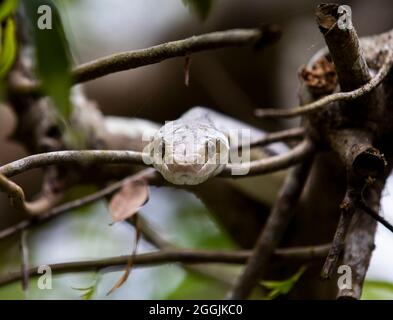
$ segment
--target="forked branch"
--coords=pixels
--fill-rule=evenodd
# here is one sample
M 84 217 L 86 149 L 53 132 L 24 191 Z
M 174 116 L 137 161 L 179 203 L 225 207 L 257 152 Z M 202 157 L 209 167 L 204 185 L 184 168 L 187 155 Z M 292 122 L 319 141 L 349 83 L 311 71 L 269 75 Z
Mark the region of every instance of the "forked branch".
M 393 66 L 393 49 L 390 48 L 386 50 L 388 52 L 384 63 L 378 72 L 369 82 L 357 89 L 347 92 L 340 92 L 325 96 L 322 98 L 311 103 L 300 106 L 288 108 L 270 108 L 256 109 L 255 113 L 257 117 L 264 118 L 290 118 L 312 113 L 317 111 L 323 108 L 327 108 L 332 102 L 347 101 L 352 101 L 365 95 L 373 90 L 386 78 Z

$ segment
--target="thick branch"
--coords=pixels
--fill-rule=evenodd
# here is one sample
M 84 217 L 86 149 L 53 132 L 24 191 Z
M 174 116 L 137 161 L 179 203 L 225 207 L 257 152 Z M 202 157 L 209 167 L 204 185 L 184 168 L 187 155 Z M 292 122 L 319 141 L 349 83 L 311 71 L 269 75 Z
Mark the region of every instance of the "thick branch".
M 340 218 L 338 224 L 330 250 L 322 269 L 321 276 L 322 279 L 327 279 L 331 278 L 333 274 L 336 270 L 337 263 L 343 250 L 345 242 L 345 238 L 347 234 L 353 215 L 356 210 L 356 192 L 351 185 L 348 185 L 345 196 L 340 206 L 341 212 Z
M 338 12 L 339 4 L 322 4 L 317 7 L 316 14 L 317 22 L 320 30 L 324 37 L 336 69 L 340 85 L 342 91 L 349 91 L 358 88 L 368 82 L 371 78 L 369 70 L 354 27 L 348 28 L 348 26 L 340 27 L 338 23 L 340 16 Z M 349 15 L 346 19 L 350 19 Z M 351 23 L 351 21 L 347 21 L 347 23 Z
M 384 174 L 387 163 L 383 155 L 379 150 L 373 147 L 373 137 L 372 133 L 363 129 L 354 129 L 333 130 L 328 136 L 329 142 L 332 148 L 338 155 L 348 171 L 364 178 L 371 177 L 381 176 Z
M 261 29 L 236 29 L 218 32 L 214 32 L 192 37 L 185 39 L 166 43 L 144 49 L 115 54 L 86 63 L 75 68 L 72 72 L 74 83 L 79 83 L 88 81 L 114 73 L 157 63 L 170 58 L 186 56 L 198 52 L 223 48 L 228 47 L 237 47 L 253 45 L 259 47 L 278 40 L 280 33 L 279 29 L 275 26 L 267 26 Z M 40 90 L 40 85 L 36 84 L 14 85 L 14 90 L 19 93 L 32 94 Z
M 139 254 L 134 257 L 134 266 L 148 266 L 166 263 L 176 263 L 180 262 L 189 264 L 214 263 L 243 264 L 252 253 L 246 250 L 229 252 L 222 251 L 214 251 L 175 249 L 177 250 L 165 250 L 157 252 Z M 49 265 L 53 273 L 78 272 L 97 270 L 109 267 L 117 267 L 121 270 L 127 263 L 129 256 L 122 256 L 118 257 L 95 260 L 74 262 L 61 263 Z M 311 260 L 323 257 L 328 251 L 329 245 L 321 245 L 312 247 L 299 247 L 280 249 L 276 249 L 275 256 L 280 259 L 290 259 Z M 4 285 L 21 279 L 23 273 L 19 272 L 13 272 L 0 278 L 0 285 Z M 38 275 L 36 266 L 28 270 L 30 276 Z
M 266 271 L 270 258 L 274 251 L 279 245 L 295 210 L 294 209 L 301 195 L 309 173 L 312 161 L 309 160 L 291 169 L 286 178 L 270 215 L 265 226 L 258 239 L 252 254 L 248 261 L 244 271 L 237 281 L 235 286 L 229 297 L 231 300 L 246 299 L 249 295 L 259 279 Z
M 352 279 L 351 287 L 341 288 L 338 293 L 338 298 L 353 299 L 360 299 L 362 292 L 363 285 L 369 265 L 373 251 L 375 247 L 374 240 L 377 222 L 369 215 L 363 212 L 364 208 L 361 208 L 360 201 L 358 201 L 356 211 L 352 219 L 346 239 L 344 251 L 343 264 L 351 267 Z M 379 212 L 380 201 L 381 193 L 383 189 L 386 177 L 379 179 L 362 192 L 362 197 L 361 201 L 365 203 L 367 202 L 366 206 L 370 208 L 375 212 Z

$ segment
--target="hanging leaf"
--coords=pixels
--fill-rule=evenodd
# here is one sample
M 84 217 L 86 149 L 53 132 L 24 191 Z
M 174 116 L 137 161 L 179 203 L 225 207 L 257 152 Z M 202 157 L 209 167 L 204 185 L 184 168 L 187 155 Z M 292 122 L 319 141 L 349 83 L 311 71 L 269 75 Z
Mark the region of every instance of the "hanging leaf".
M 137 180 L 129 180 L 122 186 L 121 190 L 112 197 L 109 207 L 113 223 L 119 222 L 124 220 L 132 216 L 148 201 L 149 195 L 149 188 L 147 182 L 143 179 L 139 179 Z
M 0 78 L 5 77 L 8 73 L 13 65 L 15 61 L 17 50 L 17 45 L 15 31 L 15 25 L 14 21 L 11 17 L 7 18 L 3 32 L 3 40 L 1 49 L 0 60 Z
M 137 250 L 138 245 L 141 237 L 141 230 L 137 214 L 136 213 L 133 217 L 135 229 L 135 240 L 134 249 L 133 247 L 132 253 L 127 261 L 127 265 L 125 270 L 123 274 L 114 286 L 108 291 L 107 295 L 109 295 L 115 291 L 123 285 L 127 280 L 131 272 Z
M 268 295 L 268 299 L 272 299 L 271 300 L 276 298 L 280 295 L 285 295 L 289 293 L 302 275 L 305 271 L 306 267 L 302 266 L 297 273 L 292 276 L 288 279 L 281 281 L 261 281 L 260 284 L 266 288 L 271 290 Z
M 26 14 L 29 19 L 37 57 L 37 72 L 43 87 L 44 93 L 52 98 L 57 108 L 58 112 L 64 119 L 68 119 L 72 111 L 70 101 L 70 88 L 72 84 L 71 69 L 71 57 L 63 26 L 60 15 L 56 6 L 52 1 L 44 0 L 23 0 Z
M 9 16 L 15 12 L 18 6 L 19 0 L 3 0 L 0 5 L 0 22 L 1 22 Z
M 182 0 L 183 4 L 187 6 L 194 12 L 198 15 L 201 20 L 206 20 L 211 11 L 214 4 L 215 0 Z

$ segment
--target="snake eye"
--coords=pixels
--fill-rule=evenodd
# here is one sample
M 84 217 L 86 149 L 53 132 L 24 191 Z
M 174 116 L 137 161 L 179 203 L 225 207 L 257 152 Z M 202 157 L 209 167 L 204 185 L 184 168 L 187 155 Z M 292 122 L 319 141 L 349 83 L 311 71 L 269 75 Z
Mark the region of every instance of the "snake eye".
M 219 154 L 221 150 L 221 141 L 218 139 L 216 139 L 216 153 Z
M 207 141 L 205 144 L 205 162 L 207 162 L 213 156 L 217 149 L 216 144 L 210 141 Z
M 221 144 L 221 140 L 220 139 L 216 139 L 216 160 L 218 164 L 220 161 Z
M 164 159 L 165 155 L 165 141 L 164 143 L 163 139 L 159 145 L 159 153 L 161 157 L 161 159 Z
M 209 157 L 209 144 L 207 141 L 205 144 L 205 163 L 208 161 Z

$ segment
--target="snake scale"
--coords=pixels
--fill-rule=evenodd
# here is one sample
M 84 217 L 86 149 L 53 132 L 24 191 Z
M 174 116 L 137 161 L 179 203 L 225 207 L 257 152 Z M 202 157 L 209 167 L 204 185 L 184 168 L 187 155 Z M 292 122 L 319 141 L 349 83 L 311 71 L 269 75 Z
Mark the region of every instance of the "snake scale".
M 233 162 L 232 152 L 238 153 L 239 143 L 252 143 L 264 137 L 266 133 L 259 129 L 220 113 L 204 107 L 193 107 L 179 118 L 173 121 L 169 121 L 159 128 L 145 121 L 138 127 L 143 135 L 143 140 L 148 141 L 143 151 L 151 156 L 152 164 L 162 175 L 169 182 L 180 185 L 194 185 L 199 184 L 220 173 L 228 162 Z M 264 153 L 259 152 L 259 157 L 284 152 L 288 149 L 283 143 L 276 143 L 264 148 Z M 244 162 L 250 159 L 243 154 L 241 158 Z M 109 128 L 114 127 L 111 121 L 107 121 Z M 135 136 L 136 125 L 133 129 Z M 239 161 L 237 157 L 234 161 Z

